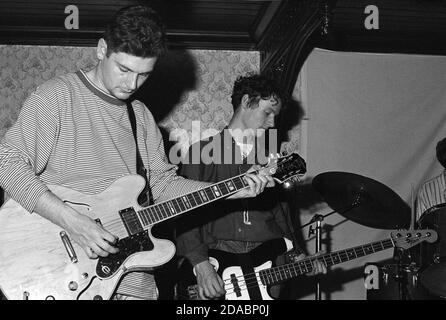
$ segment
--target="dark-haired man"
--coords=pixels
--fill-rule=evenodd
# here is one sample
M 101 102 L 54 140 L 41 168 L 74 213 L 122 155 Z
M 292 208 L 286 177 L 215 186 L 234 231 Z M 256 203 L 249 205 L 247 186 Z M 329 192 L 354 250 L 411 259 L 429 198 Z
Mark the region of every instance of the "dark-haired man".
M 445 180 L 446 170 L 446 138 L 444 138 L 438 142 L 436 146 L 436 158 L 443 168 L 442 172 L 438 175 L 434 177 L 423 183 L 417 194 L 417 199 L 416 212 L 417 216 L 416 219 L 419 220 L 420 216 L 427 210 L 437 205 L 446 203 L 446 184 Z
M 215 249 L 236 254 L 248 253 L 269 240 L 285 237 L 288 249 L 293 249 L 293 229 L 288 206 L 279 190 L 271 188 L 256 198 L 215 205 L 197 210 L 208 211 L 206 215 L 200 214 L 182 216 L 177 224 L 177 253 L 189 260 L 196 276 L 199 298 L 204 299 L 215 299 L 225 295 L 225 280 L 216 272 L 215 267 L 209 259 L 208 250 Z M 280 149 L 277 145 L 277 135 L 272 134 L 269 140 L 264 138 L 268 128 L 274 130 L 275 119 L 281 111 L 282 101 L 280 89 L 272 78 L 264 75 L 256 74 L 240 77 L 235 81 L 231 98 L 234 114 L 227 127 L 218 134 L 191 146 L 179 173 L 190 179 L 212 182 L 224 180 L 247 171 L 252 164 L 264 165 L 270 153 L 275 153 Z M 280 296 L 280 286 L 275 286 L 271 288 L 272 298 L 285 298 Z M 315 263 L 316 273 L 325 272 L 325 267 L 320 263 Z M 201 163 L 193 163 L 194 155 L 197 151 L 200 155 Z M 282 255 L 278 255 L 276 263 L 283 263 L 286 258 Z M 211 155 L 207 150 L 213 150 Z M 298 253 L 300 248 L 294 248 Z M 247 289 L 242 285 L 242 290 Z
M 86 215 L 81 214 L 62 200 L 49 189 L 48 185 L 60 185 L 87 194 L 99 194 L 119 178 L 126 175 L 140 173 L 146 180 L 146 188 L 139 199 L 141 204 L 146 204 L 150 194 L 157 203 L 204 187 L 209 184 L 185 179 L 176 175 L 176 167 L 169 164 L 166 158 L 161 135 L 152 115 L 141 101 L 130 101 L 131 97 L 150 75 L 158 59 L 165 51 L 165 29 L 155 11 L 143 6 L 131 6 L 119 10 L 108 25 L 104 34 L 98 43 L 96 51 L 98 62 L 94 68 L 56 77 L 40 85 L 25 101 L 17 121 L 4 137 L 0 146 L 0 185 L 8 194 L 28 211 L 40 215 L 65 230 L 71 239 L 81 247 L 89 258 L 93 259 L 117 253 L 117 237 L 112 231 Z M 231 198 L 252 197 L 262 192 L 266 185 L 274 183 L 269 176 L 249 174 L 245 177 L 249 187 L 238 192 Z M 123 286 L 128 278 L 129 288 L 140 287 L 145 283 L 153 284 L 152 274 L 131 272 L 123 278 Z M 145 293 L 143 288 L 120 293 L 143 298 L 157 298 L 157 289 Z M 132 129 L 130 119 L 132 112 L 135 116 L 136 134 Z M 138 166 L 137 151 L 141 160 Z

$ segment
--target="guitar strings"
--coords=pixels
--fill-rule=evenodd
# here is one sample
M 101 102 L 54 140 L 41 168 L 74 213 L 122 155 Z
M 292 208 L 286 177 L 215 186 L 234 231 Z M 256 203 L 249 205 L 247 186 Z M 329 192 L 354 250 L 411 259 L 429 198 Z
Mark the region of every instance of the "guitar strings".
M 123 226 L 122 219 L 118 218 L 115 218 L 104 224 L 103 223 L 104 228 L 108 230 L 117 226 L 120 232 L 121 229 L 126 230 L 122 228 Z M 263 168 L 257 169 L 248 173 L 254 173 L 258 174 Z M 247 175 L 246 174 L 246 173 L 227 179 L 228 180 Z M 270 167 L 272 169 L 277 169 L 278 166 L 276 162 L 275 164 Z M 238 191 L 249 187 L 249 185 L 248 185 L 234 192 L 233 193 L 235 193 Z M 154 205 L 143 208 L 146 209 L 155 206 L 160 204 L 154 204 Z M 291 161 L 290 159 L 285 159 L 283 162 L 285 163 Z M 160 203 L 171 201 L 175 199 L 175 198 L 168 200 L 162 202 Z M 182 196 L 176 197 L 179 198 L 185 195 L 180 195 Z M 217 184 L 222 182 L 218 182 L 214 184 Z M 231 192 L 230 191 L 228 195 L 231 194 Z M 153 225 L 155 224 L 150 224 Z
M 277 271 L 273 272 L 270 272 L 270 275 L 274 275 L 276 279 L 272 279 L 278 282 L 285 280 L 281 278 L 282 273 L 286 273 L 287 267 L 292 266 L 296 271 L 296 267 L 298 264 L 306 266 L 304 268 L 306 272 L 311 272 L 313 269 L 313 263 L 318 259 L 306 259 L 301 261 L 293 263 L 275 267 Z M 259 282 L 263 284 L 261 277 L 261 271 L 250 273 L 243 276 L 239 276 L 235 278 L 240 281 L 239 288 L 245 290 L 254 286 L 257 286 Z M 230 285 L 234 288 L 230 279 L 224 280 L 225 286 Z M 298 266 L 300 271 L 302 272 L 301 266 Z M 235 293 L 235 288 L 232 292 L 228 293 Z M 265 272 L 264 276 L 266 277 L 267 275 Z M 240 280 L 244 277 L 244 281 Z
M 115 218 L 103 224 L 103 226 L 106 230 L 110 230 L 113 228 L 118 227 L 116 230 L 118 231 L 125 230 L 123 227 L 122 219 L 120 218 Z M 147 209 L 151 207 L 156 206 L 162 203 L 174 200 L 177 198 L 173 198 L 162 202 L 157 204 L 152 205 L 144 208 L 145 209 Z M 264 168 L 257 169 L 250 172 L 248 173 L 253 173 L 257 174 L 262 170 L 266 168 L 267 167 L 262 167 Z M 245 173 L 225 180 L 224 181 L 233 179 L 239 177 L 245 176 L 247 174 Z M 277 169 L 278 166 L 276 161 L 271 167 L 270 165 L 270 169 Z M 288 158 L 288 159 L 283 160 L 283 164 L 288 163 L 286 162 L 293 161 Z M 249 185 L 246 186 L 232 193 L 235 193 L 238 191 L 249 187 Z M 187 195 L 187 194 L 176 197 L 178 198 Z M 154 223 L 150 224 L 151 226 L 159 222 L 154 222 L 156 223 Z M 221 181 L 214 184 L 214 185 L 223 182 Z M 230 195 L 231 191 L 227 194 Z M 138 220 L 140 219 L 138 216 Z
M 146 273 L 135 273 L 131 272 L 124 276 L 117 289 L 115 294 L 118 294 L 135 297 L 140 299 L 153 300 L 157 299 L 157 295 L 158 295 L 154 278 Z M 154 288 L 156 289 L 146 290 L 146 288 Z
M 110 232 L 114 234 L 118 234 L 123 231 L 126 231 L 123 224 L 122 220 L 119 218 L 115 218 L 103 224 L 104 228 L 105 228 Z M 120 290 L 124 290 L 128 295 L 137 296 L 135 297 L 141 296 L 141 291 L 137 288 L 141 286 L 130 280 L 122 284 Z M 246 275 L 245 280 L 249 285 L 250 280 L 250 275 Z M 258 174 L 261 169 L 252 171 L 252 173 Z M 230 179 L 232 179 L 246 175 L 242 174 L 234 177 Z M 277 168 L 277 163 L 271 167 L 272 168 Z M 249 185 L 248 185 L 241 189 L 249 188 Z M 253 279 L 256 281 L 255 274 Z M 241 285 L 243 289 L 243 284 L 241 284 Z M 287 159 L 285 162 L 289 161 Z M 169 201 L 171 200 L 166 200 Z
M 287 272 L 290 273 L 291 267 L 292 267 L 296 273 L 296 267 L 299 268 L 300 274 L 308 273 L 314 270 L 314 262 L 318 261 L 322 261 L 326 267 L 330 261 L 325 259 L 328 257 L 332 263 L 337 260 L 332 258 L 334 253 L 328 253 L 314 258 L 309 258 L 274 267 L 273 269 L 278 270 L 268 273 L 264 272 L 264 278 L 275 276 L 275 281 L 278 282 L 285 280 L 281 278 L 282 274 L 286 276 Z M 263 270 L 235 277 L 240 283 L 238 287 L 244 290 L 258 285 L 259 281 L 263 284 L 260 274 Z M 339 261 L 350 258 L 348 250 L 337 252 L 335 252 L 338 256 Z M 386 241 L 392 241 L 390 240 L 384 240 L 376 243 L 371 243 L 373 252 L 375 252 L 375 246 L 382 250 L 386 249 L 383 244 Z M 355 257 L 358 258 L 357 249 L 361 248 L 365 254 L 366 252 L 363 245 L 349 249 L 355 252 Z M 226 279 L 224 280 L 225 287 L 233 285 L 231 279 Z M 231 292 L 229 289 L 229 294 L 235 293 L 235 289 Z M 244 277 L 246 281 L 242 281 Z
M 125 230 L 124 226 L 121 218 L 115 218 L 103 224 L 104 228 L 110 231 L 111 231 L 113 227 L 117 229 L 113 229 L 118 231 Z M 238 191 L 249 187 L 249 185 L 233 192 L 231 193 L 236 193 Z M 229 179 L 232 179 L 243 176 L 246 174 L 242 174 L 231 178 Z M 260 172 L 260 170 L 255 170 L 249 173 L 256 173 L 256 174 Z M 160 205 L 158 204 L 154 204 L 154 205 L 146 207 L 143 209 L 147 209 L 153 206 Z M 164 201 L 165 202 L 171 201 L 172 200 L 176 198 Z M 185 195 L 182 195 L 177 198 L 179 198 Z M 231 191 L 227 194 L 230 195 Z M 274 166 L 271 167 L 274 168 Z
M 321 258 L 318 258 L 310 258 L 299 261 L 292 263 L 274 267 L 277 271 L 273 273 L 276 277 L 276 281 L 279 282 L 285 280 L 277 278 L 283 273 L 281 272 L 286 273 L 286 268 L 292 266 L 296 270 L 297 265 L 302 274 L 302 269 L 300 265 L 304 265 L 305 272 L 310 272 L 314 270 L 313 263 Z M 237 280 L 237 286 L 241 291 L 258 286 L 259 282 L 264 285 L 261 278 L 260 274 L 263 270 L 258 271 L 235 277 Z M 225 289 L 228 287 L 230 288 L 226 291 L 226 295 L 233 294 L 237 291 L 234 287 L 233 280 L 229 279 L 223 280 Z M 198 286 L 194 286 L 196 291 L 194 297 L 198 296 Z M 276 274 L 279 273 L 279 275 Z

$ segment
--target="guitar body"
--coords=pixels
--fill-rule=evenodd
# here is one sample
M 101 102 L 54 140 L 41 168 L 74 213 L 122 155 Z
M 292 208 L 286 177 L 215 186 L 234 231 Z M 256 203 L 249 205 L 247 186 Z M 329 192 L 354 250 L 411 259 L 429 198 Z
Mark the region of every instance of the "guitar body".
M 175 255 L 175 247 L 171 241 L 153 238 L 151 228 L 155 224 L 205 204 L 221 199 L 249 186 L 242 174 L 220 183 L 216 183 L 199 190 L 143 208 L 138 205 L 137 199 L 145 184 L 144 179 L 138 175 L 123 176 L 115 181 L 102 193 L 90 195 L 81 193 L 65 187 L 53 185 L 49 187 L 56 195 L 80 213 L 88 216 L 102 224 L 105 229 L 119 238 L 117 245 L 120 251 L 104 258 L 89 259 L 81 247 L 72 241 L 64 230 L 35 213 L 30 213 L 13 200 L 7 201 L 0 210 L 0 287 L 6 298 L 15 300 L 24 299 L 110 299 L 124 274 L 134 271 L 149 271 L 168 262 Z M 280 183 L 293 179 L 298 175 L 306 172 L 305 161 L 295 153 L 270 160 L 268 164 L 260 169 Z
M 259 271 L 271 268 L 276 257 L 286 252 L 287 250 L 285 239 L 280 238 L 267 241 L 254 249 L 247 253 L 236 254 L 214 249 L 209 249 L 209 260 L 223 280 L 225 284 L 225 288 L 226 292 L 225 297 L 226 300 L 274 300 L 269 294 L 267 286 L 263 284 L 259 276 Z M 196 295 L 197 286 L 192 285 L 196 280 L 189 262 L 185 262 L 182 271 L 187 273 L 184 278 L 189 283 L 182 283 L 179 287 L 180 299 L 186 297 L 190 299 L 194 299 L 198 298 Z M 182 292 L 186 289 L 186 294 Z
M 109 299 L 113 294 L 123 274 L 134 271 L 148 271 L 167 263 L 175 254 L 175 247 L 171 241 L 153 238 L 150 229 L 130 237 L 119 214 L 121 210 L 132 207 L 138 210 L 137 198 L 144 186 L 144 179 L 136 175 L 128 175 L 117 180 L 101 193 L 92 195 L 85 194 L 60 186 L 48 186 L 54 193 L 77 211 L 94 219 L 98 219 L 105 229 L 119 237 L 118 245 L 120 252 L 107 258 L 89 259 L 81 247 L 65 236 L 65 242 L 61 234 L 61 228 L 35 213 L 31 214 L 13 200 L 7 201 L 0 210 L 0 287 L 7 299 L 17 300 L 22 299 L 52 299 L 63 300 L 86 299 Z M 67 242 L 71 244 L 74 257 L 66 247 Z

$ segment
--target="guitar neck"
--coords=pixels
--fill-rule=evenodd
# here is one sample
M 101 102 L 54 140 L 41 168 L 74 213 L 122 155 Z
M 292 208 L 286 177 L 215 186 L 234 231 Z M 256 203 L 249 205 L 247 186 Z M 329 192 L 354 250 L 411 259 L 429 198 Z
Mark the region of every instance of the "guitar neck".
M 186 212 L 233 194 L 249 186 L 244 178 L 247 172 L 220 182 L 215 183 L 196 191 L 150 206 L 138 211 L 131 207 L 123 209 L 119 213 L 129 234 L 131 235 L 136 234 L 148 229 L 153 225 Z M 267 170 L 273 178 L 281 183 L 306 172 L 305 163 L 298 160 L 301 159 L 297 154 L 289 154 L 291 155 L 280 157 L 279 159 L 270 161 L 267 166 L 262 167 L 259 171 Z
M 343 250 L 340 250 L 335 252 L 306 259 L 292 263 L 283 265 L 260 271 L 259 274 L 261 280 L 264 285 L 273 285 L 306 273 L 310 273 L 313 269 L 313 263 L 316 259 L 322 262 L 327 267 L 369 255 L 377 252 L 391 248 L 395 246 L 392 240 L 390 238 L 385 240 L 371 243 Z
M 158 204 L 147 207 L 137 212 L 136 212 L 142 225 L 146 229 L 155 224 L 163 221 L 212 202 L 233 194 L 249 186 L 247 182 L 242 178 L 246 175 L 241 173 L 241 175 L 227 179 L 209 186 L 167 201 L 162 202 Z

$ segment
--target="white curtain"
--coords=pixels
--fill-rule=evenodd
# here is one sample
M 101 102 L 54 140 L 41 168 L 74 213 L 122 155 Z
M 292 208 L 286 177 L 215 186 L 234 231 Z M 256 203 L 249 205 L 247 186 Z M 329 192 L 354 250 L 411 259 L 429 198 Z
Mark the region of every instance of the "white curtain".
M 392 189 L 411 207 L 414 194 L 423 181 L 439 173 L 442 169 L 435 158 L 435 146 L 438 140 L 446 136 L 446 57 L 436 56 L 331 52 L 316 48 L 307 59 L 295 88 L 295 92 L 300 98 L 306 115 L 302 123 L 302 152 L 305 156 L 308 168 L 307 178 L 310 180 L 318 174 L 329 171 L 343 171 L 362 175 L 378 181 Z M 321 281 L 322 299 L 366 299 L 366 292 L 362 276 L 364 264 L 368 262 L 379 262 L 392 257 L 394 250 L 388 250 L 332 267 L 331 276 Z M 351 221 L 336 213 L 326 218 L 323 223 L 332 227 L 330 233 L 330 252 L 388 238 L 389 231 L 367 227 Z M 324 214 L 331 212 L 331 208 L 314 205 L 303 211 L 300 217 L 302 224 L 308 222 L 315 213 Z M 314 242 L 309 238 L 307 243 L 310 253 L 314 252 Z M 308 229 L 303 229 L 303 235 L 307 238 Z

